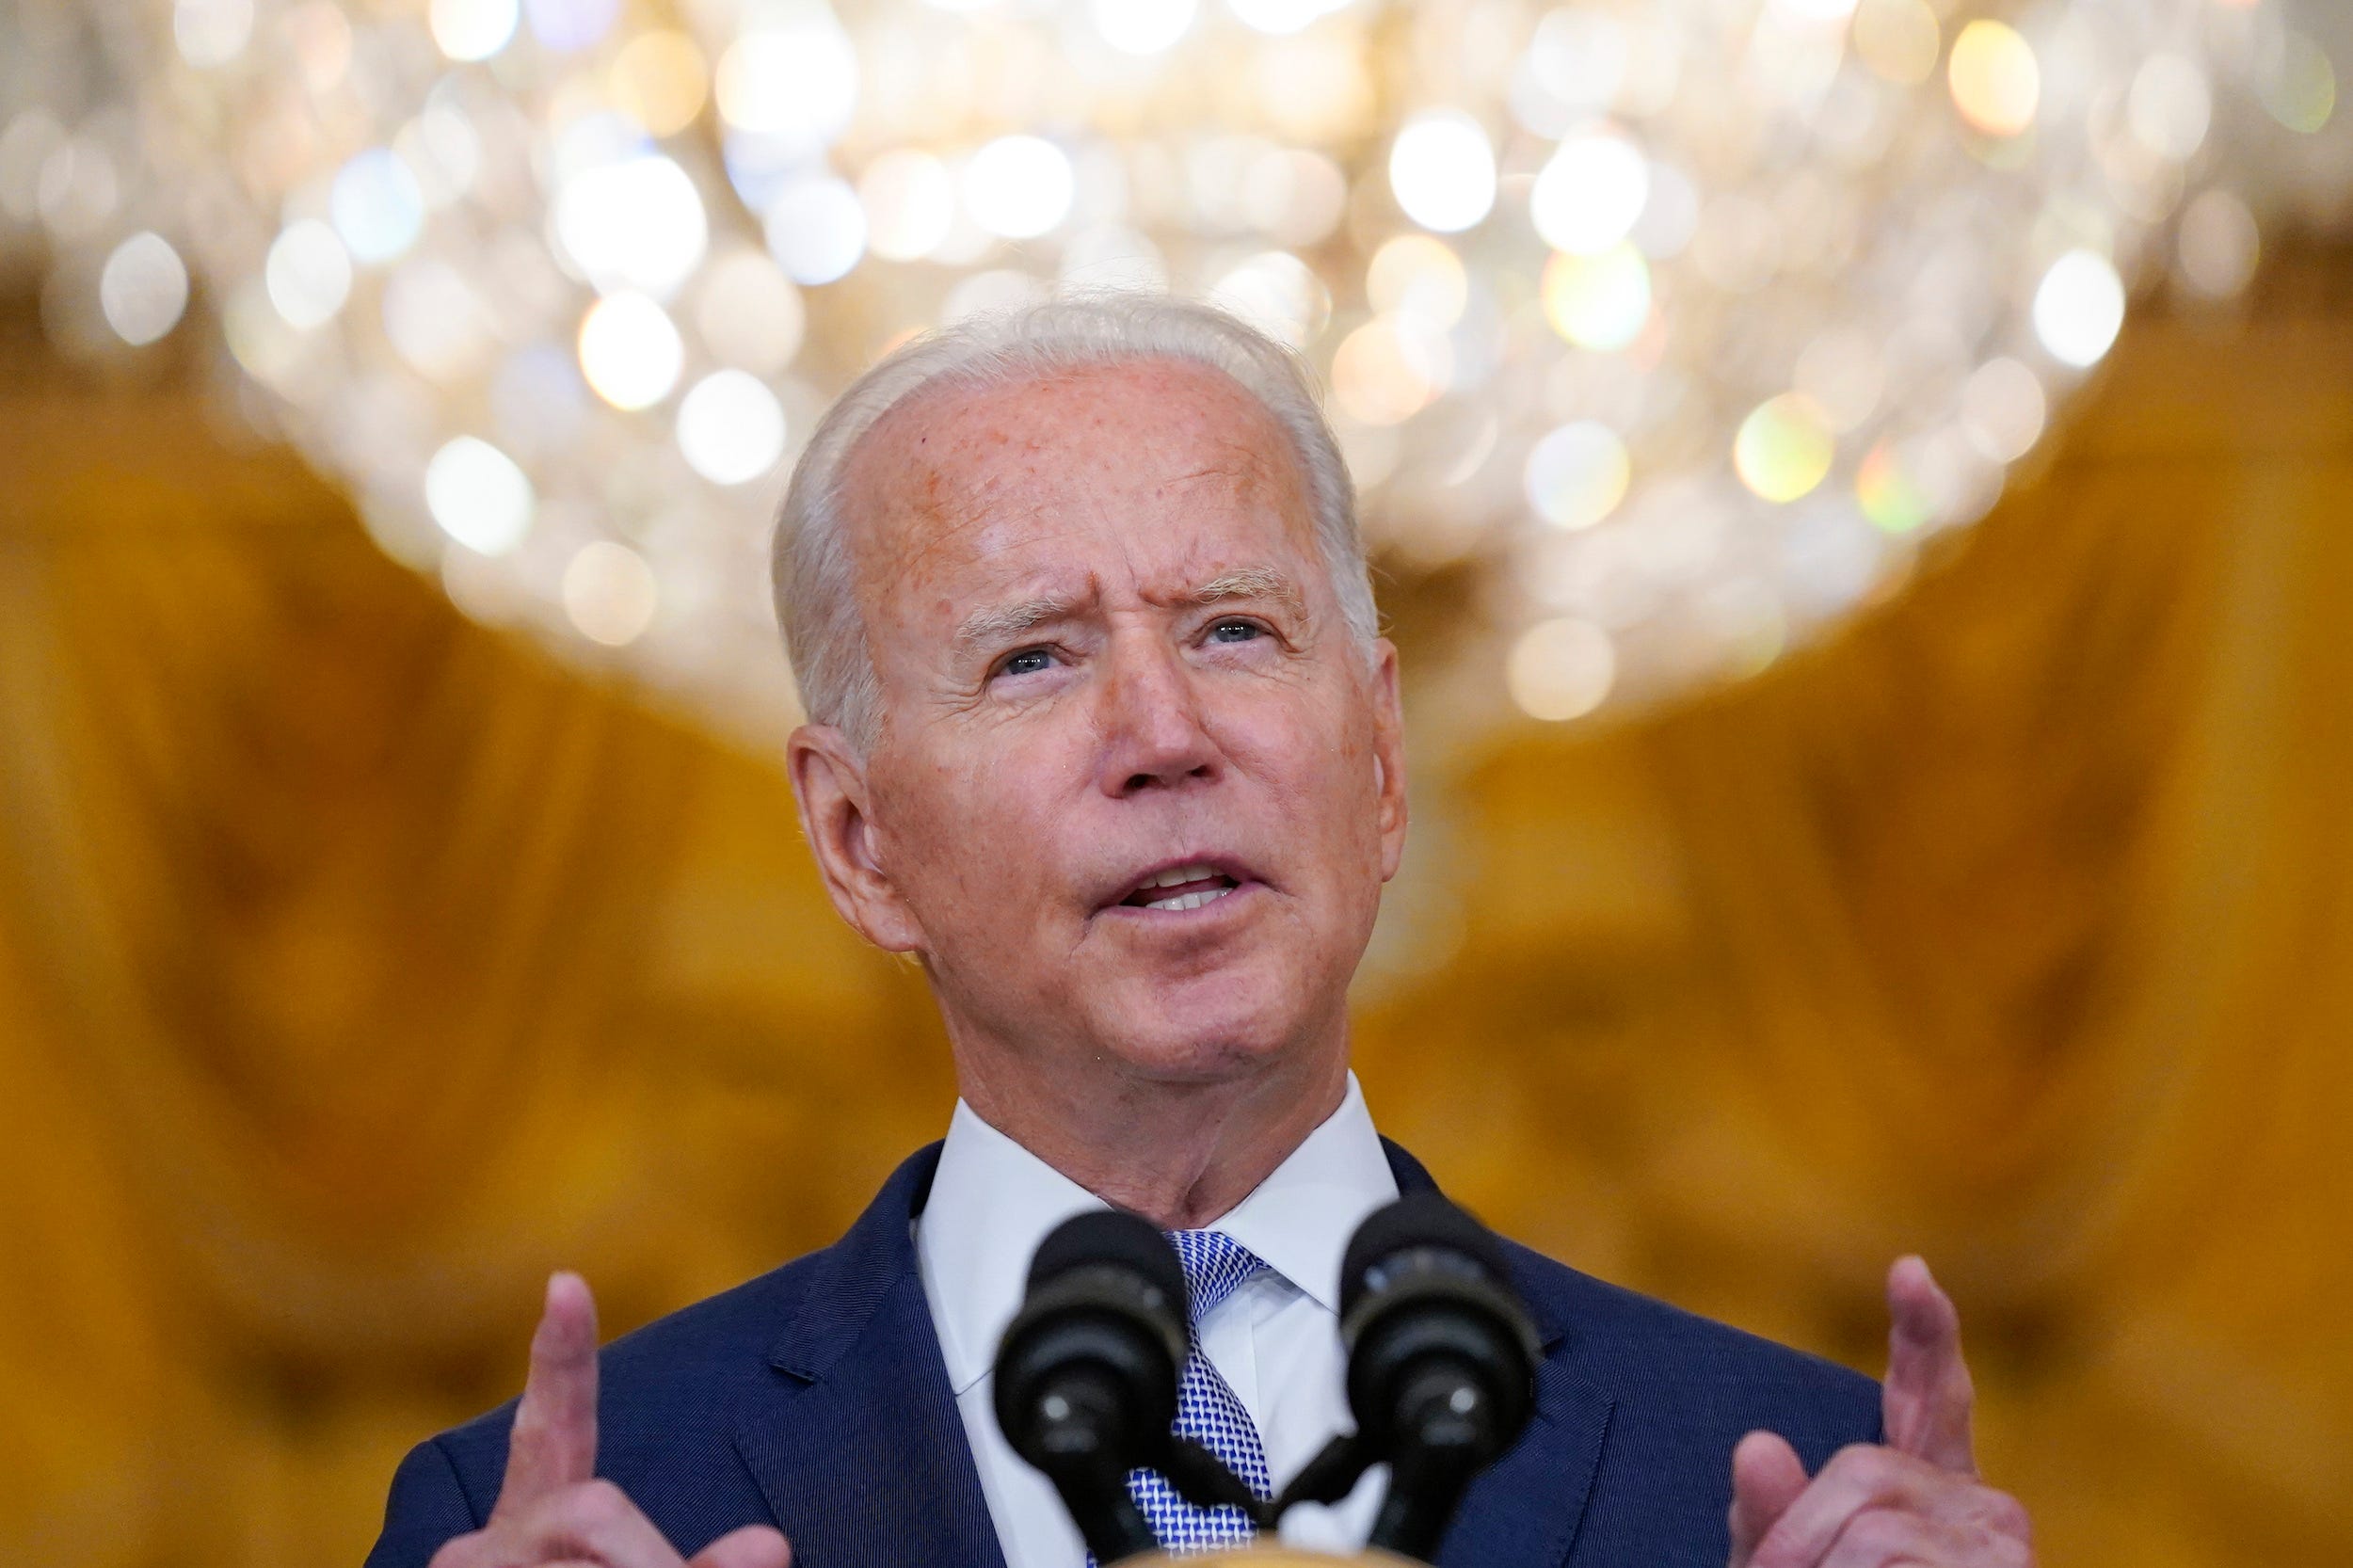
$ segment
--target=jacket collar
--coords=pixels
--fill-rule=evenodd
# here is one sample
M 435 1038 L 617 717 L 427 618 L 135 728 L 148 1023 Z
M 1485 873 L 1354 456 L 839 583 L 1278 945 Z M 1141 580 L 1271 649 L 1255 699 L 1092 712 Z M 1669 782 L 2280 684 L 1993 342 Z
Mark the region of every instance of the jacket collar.
M 802 1288 L 768 1351 L 769 1372 L 737 1412 L 737 1447 L 802 1562 L 826 1567 L 1005 1568 L 923 1294 L 911 1234 L 936 1173 L 940 1144 L 933 1144 L 904 1161 L 841 1240 L 811 1257 Z M 1521 1439 L 1473 1483 L 1441 1545 L 1442 1568 L 1557 1568 L 1568 1556 L 1591 1492 L 1613 1401 L 1576 1376 L 1576 1340 L 1556 1299 L 1532 1273 L 1533 1256 L 1511 1249 L 1544 1352 L 1534 1415 Z M 1438 1190 L 1435 1180 L 1408 1152 L 1384 1139 L 1384 1149 L 1401 1192 Z
M 1533 1274 L 1534 1255 L 1507 1244 L 1516 1276 L 1515 1284 L 1536 1327 L 1543 1357 L 1538 1369 L 1535 1410 L 1520 1439 L 1476 1480 L 1465 1494 L 1439 1547 L 1441 1568 L 1554 1568 L 1567 1559 L 1589 1499 L 1612 1405 L 1609 1396 L 1581 1381 L 1576 1372 L 1577 1345 L 1557 1295 Z M 1402 1193 L 1439 1191 L 1437 1183 L 1414 1157 L 1385 1138 L 1384 1146 Z
M 929 1192 L 940 1147 L 934 1143 L 904 1161 L 842 1240 L 809 1258 L 803 1287 L 768 1351 L 769 1368 L 736 1412 L 737 1448 L 802 1562 L 824 1568 L 1005 1568 L 925 1301 L 912 1243 L 912 1224 Z

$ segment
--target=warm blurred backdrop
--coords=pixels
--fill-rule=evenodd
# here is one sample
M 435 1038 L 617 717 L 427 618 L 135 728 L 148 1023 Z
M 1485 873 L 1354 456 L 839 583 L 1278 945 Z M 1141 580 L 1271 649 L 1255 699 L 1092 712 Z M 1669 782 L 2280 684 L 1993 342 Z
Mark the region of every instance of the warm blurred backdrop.
M 2353 1557 L 2353 260 L 2323 248 L 2276 261 L 2238 320 L 2160 314 L 2137 327 L 2048 472 L 1858 625 L 1743 686 L 1579 733 L 1527 728 L 1417 779 L 1416 941 L 1367 982 L 1360 1069 L 1382 1123 L 1499 1225 L 1595 1272 L 1876 1370 L 1884 1260 L 1923 1249 L 1961 1297 L 1985 1396 L 1984 1463 L 2034 1504 L 2054 1568 L 2321 1564 Z M 777 771 L 468 621 L 368 543 L 344 502 L 286 455 L 224 436 L 176 370 L 109 382 L 59 366 L 20 308 L 0 358 L 0 1560 L 62 1568 L 300 1567 L 358 1560 L 406 1445 L 512 1392 L 544 1271 L 584 1267 L 616 1331 L 830 1239 L 903 1152 L 940 1131 L 952 1089 L 917 977 L 856 945 L 823 904 Z M 1424 600 L 1394 607 L 1413 656 Z
M 2049 1568 L 2247 1568 L 2353 1563 L 2353 125 L 2336 104 L 2353 15 L 2330 0 L 10 0 L 0 40 L 0 1563 L 62 1568 L 311 1568 L 360 1560 L 405 1448 L 514 1392 L 546 1272 L 584 1269 L 616 1333 L 830 1240 L 952 1103 L 943 1043 L 918 975 L 853 940 L 816 887 L 774 751 L 791 699 L 759 588 L 762 520 L 812 411 L 845 375 L 927 321 L 1102 279 L 1215 294 L 1296 342 L 1330 385 L 1408 672 L 1415 834 L 1359 988 L 1359 1071 L 1380 1122 L 1497 1225 L 1604 1276 L 1878 1371 L 1886 1262 L 1923 1251 L 1960 1299 L 1981 1390 L 1983 1465 L 2033 1506 Z

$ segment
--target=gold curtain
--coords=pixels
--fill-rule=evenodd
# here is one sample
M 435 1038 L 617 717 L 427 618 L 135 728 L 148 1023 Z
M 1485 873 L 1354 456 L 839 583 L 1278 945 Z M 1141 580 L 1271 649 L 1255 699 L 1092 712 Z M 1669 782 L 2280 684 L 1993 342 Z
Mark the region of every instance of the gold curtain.
M 1985 1399 L 1985 1463 L 2035 1507 L 2051 1564 L 2247 1565 L 2353 1558 L 2353 314 L 2340 257 L 2276 272 L 2251 321 L 2138 326 L 2049 469 L 1864 622 L 1734 691 L 1586 728 L 1523 733 L 1417 774 L 1417 826 L 1390 963 L 1364 987 L 1359 1066 L 1383 1124 L 1502 1226 L 1607 1275 L 1877 1370 L 1878 1275 L 1897 1250 L 1924 1250 L 1961 1296 Z M 619 1329 L 828 1240 L 904 1151 L 938 1131 L 952 1091 L 929 1005 L 907 969 L 857 947 L 823 904 L 776 772 L 479 627 L 374 552 L 344 506 L 289 459 L 211 433 L 187 381 L 92 387 L 41 362 L 20 318 L 0 362 L 0 1560 L 81 1568 L 355 1561 L 407 1444 L 511 1392 L 544 1270 L 584 1265 Z

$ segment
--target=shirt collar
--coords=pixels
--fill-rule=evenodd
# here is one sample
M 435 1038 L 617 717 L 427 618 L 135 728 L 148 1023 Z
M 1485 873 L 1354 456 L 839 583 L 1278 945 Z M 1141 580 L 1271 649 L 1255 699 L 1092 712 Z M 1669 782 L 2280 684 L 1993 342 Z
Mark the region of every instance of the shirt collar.
M 1104 1203 L 957 1102 L 916 1238 L 922 1276 L 952 1385 L 959 1397 L 988 1373 L 1004 1328 L 1019 1307 L 1030 1260 L 1040 1240 L 1064 1219 Z M 1348 1240 L 1366 1215 L 1394 1199 L 1399 1191 L 1353 1072 L 1342 1103 L 1241 1204 L 1209 1225 L 1233 1237 L 1327 1311 L 1337 1313 L 1340 1264 Z

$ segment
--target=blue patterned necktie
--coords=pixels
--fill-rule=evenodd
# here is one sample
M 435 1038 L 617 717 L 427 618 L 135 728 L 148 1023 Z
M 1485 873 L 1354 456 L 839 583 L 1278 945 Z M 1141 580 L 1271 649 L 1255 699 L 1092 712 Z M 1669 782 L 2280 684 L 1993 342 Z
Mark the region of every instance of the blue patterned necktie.
M 1244 1282 L 1268 1266 L 1232 1237 L 1211 1229 L 1166 1232 L 1178 1256 L 1187 1280 L 1191 1347 L 1181 1373 L 1174 1432 L 1200 1443 L 1219 1458 L 1261 1499 L 1272 1495 L 1270 1471 L 1260 1437 L 1247 1411 L 1223 1377 L 1202 1353 L 1198 1338 L 1201 1323 Z M 1165 1550 L 1174 1555 L 1187 1555 L 1251 1542 L 1256 1529 L 1241 1509 L 1227 1505 L 1203 1510 L 1184 1501 L 1158 1471 L 1139 1468 L 1128 1475 L 1128 1491 Z

